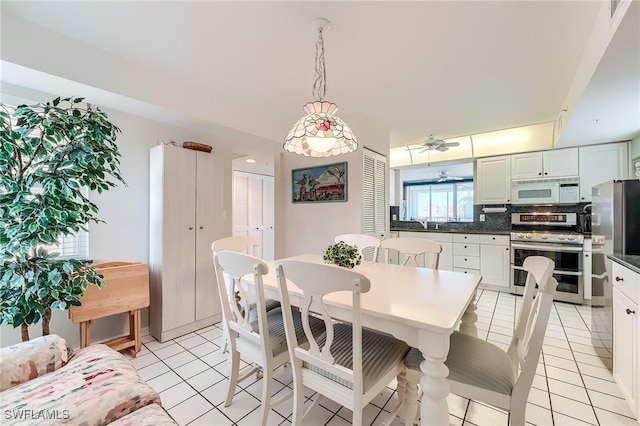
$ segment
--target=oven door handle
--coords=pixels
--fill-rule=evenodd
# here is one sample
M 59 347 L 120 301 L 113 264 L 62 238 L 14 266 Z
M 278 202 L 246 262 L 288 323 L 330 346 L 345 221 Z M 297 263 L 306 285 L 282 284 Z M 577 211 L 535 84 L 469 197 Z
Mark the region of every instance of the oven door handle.
M 554 245 L 548 244 L 532 245 L 513 243 L 511 243 L 511 248 L 516 249 L 535 250 L 544 251 L 567 252 L 582 252 L 584 247 L 568 246 Z
M 571 271 L 555 270 L 554 269 L 553 274 L 563 275 L 578 276 L 582 276 L 583 272 L 581 271 L 579 272 Z M 525 271 L 525 270 L 522 266 L 511 265 L 511 270 L 516 270 Z

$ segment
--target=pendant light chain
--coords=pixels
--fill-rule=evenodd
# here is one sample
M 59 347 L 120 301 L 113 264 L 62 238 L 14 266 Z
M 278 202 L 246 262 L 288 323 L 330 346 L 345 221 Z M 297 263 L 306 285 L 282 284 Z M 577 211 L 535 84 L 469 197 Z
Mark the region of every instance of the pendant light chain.
M 316 43 L 315 70 L 315 81 L 314 81 L 312 94 L 315 100 L 322 101 L 326 93 L 326 76 L 324 52 L 324 48 L 323 29 L 319 27 L 318 31 L 319 35 L 318 40 Z

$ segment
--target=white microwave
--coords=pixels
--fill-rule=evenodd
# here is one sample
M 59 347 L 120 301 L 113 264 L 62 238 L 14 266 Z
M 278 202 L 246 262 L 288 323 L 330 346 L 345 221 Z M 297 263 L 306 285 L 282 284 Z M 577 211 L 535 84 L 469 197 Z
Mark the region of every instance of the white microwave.
M 579 185 L 578 178 L 570 178 L 547 179 L 524 181 L 512 181 L 512 193 L 511 204 L 517 204 L 527 205 L 536 204 L 575 204 L 579 202 Z

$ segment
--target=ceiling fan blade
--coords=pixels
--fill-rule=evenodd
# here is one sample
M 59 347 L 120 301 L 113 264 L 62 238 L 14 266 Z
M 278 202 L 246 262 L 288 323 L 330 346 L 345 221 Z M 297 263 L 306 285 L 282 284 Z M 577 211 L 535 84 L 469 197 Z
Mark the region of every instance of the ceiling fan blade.
M 447 147 L 456 147 L 460 145 L 460 143 L 458 142 L 449 142 L 442 144 Z

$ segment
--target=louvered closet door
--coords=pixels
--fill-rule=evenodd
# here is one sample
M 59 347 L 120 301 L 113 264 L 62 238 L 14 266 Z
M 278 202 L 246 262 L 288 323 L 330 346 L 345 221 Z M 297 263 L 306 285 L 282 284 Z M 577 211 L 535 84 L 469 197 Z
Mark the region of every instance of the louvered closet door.
M 386 187 L 386 157 L 364 148 L 363 153 L 363 213 L 362 232 L 366 234 L 371 234 L 379 237 L 385 235 L 387 222 L 387 215 L 388 205 Z
M 162 242 L 163 258 L 167 260 L 162 266 L 162 308 L 163 330 L 169 330 L 195 322 L 195 311 L 194 307 L 195 293 L 195 270 L 194 266 L 195 250 L 195 217 L 196 187 L 195 182 L 196 158 L 195 151 L 178 148 L 166 148 L 163 157 L 164 164 L 163 189 L 163 238 Z
M 375 169 L 375 159 L 371 152 L 367 150 L 363 150 L 364 154 L 363 179 L 363 213 L 362 232 L 366 234 L 374 234 L 376 229 L 375 188 L 375 182 L 376 178 Z
M 387 206 L 386 185 L 386 157 L 380 155 L 376 155 L 375 162 L 376 165 L 375 170 L 375 231 L 376 235 L 380 236 L 386 234 L 387 214 L 389 210 Z

